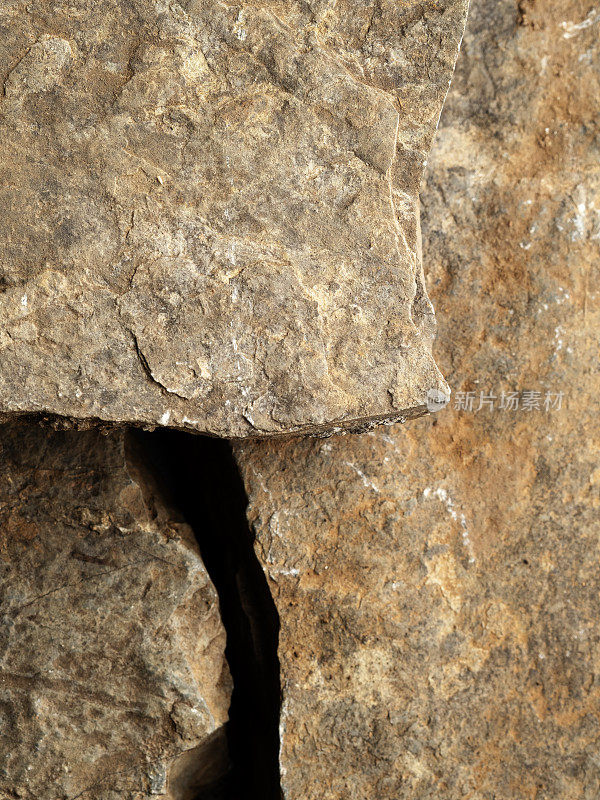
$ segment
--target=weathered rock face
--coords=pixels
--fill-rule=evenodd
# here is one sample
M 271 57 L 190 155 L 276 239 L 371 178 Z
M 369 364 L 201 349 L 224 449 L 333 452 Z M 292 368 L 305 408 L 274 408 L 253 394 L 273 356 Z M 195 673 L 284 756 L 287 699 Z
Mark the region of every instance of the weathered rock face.
M 6 425 L 0 428 L 0 625 L 0 795 L 28 800 L 141 800 L 147 798 L 194 800 L 200 787 L 214 783 L 228 768 L 224 731 L 230 694 L 230 677 L 224 658 L 225 637 L 215 591 L 202 564 L 191 530 L 165 507 L 148 477 L 139 472 L 128 438 L 118 431 L 105 436 L 97 432 L 50 432 L 34 426 Z
M 446 386 L 430 355 L 433 315 L 423 284 L 418 223 L 418 187 L 455 60 L 466 15 L 467 0 L 321 0 L 234 4 L 205 0 L 119 2 L 115 0 L 57 0 L 51 7 L 10 1 L 0 8 L 0 73 L 5 85 L 0 104 L 0 237 L 4 246 L 0 278 L 0 412 L 46 412 L 70 417 L 169 425 L 230 436 L 260 435 L 345 426 L 424 413 L 427 390 Z
M 515 3 L 511 0 L 473 0 L 468 32 L 432 156 L 424 199 L 424 247 L 443 324 L 439 360 L 455 392 L 451 409 L 408 426 L 323 441 L 244 444 L 237 453 L 249 492 L 259 551 L 281 614 L 280 654 L 283 688 L 281 768 L 286 800 L 349 798 L 515 800 L 590 800 L 600 795 L 597 743 L 600 732 L 599 470 L 598 284 L 600 219 L 600 103 L 598 15 L 590 2 Z

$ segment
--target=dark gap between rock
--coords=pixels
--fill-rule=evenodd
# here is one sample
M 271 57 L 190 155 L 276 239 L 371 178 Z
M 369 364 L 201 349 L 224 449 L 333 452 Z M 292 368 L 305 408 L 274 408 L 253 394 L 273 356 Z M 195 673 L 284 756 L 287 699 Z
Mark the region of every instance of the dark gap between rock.
M 227 634 L 226 654 L 233 680 L 233 690 L 228 727 L 228 737 L 232 766 L 227 787 L 202 793 L 195 800 L 281 800 L 279 769 L 279 723 L 281 696 L 278 655 L 279 618 L 263 572 L 253 549 L 254 536 L 246 519 L 247 496 L 229 443 L 225 440 L 205 437 L 165 429 L 150 433 L 136 431 L 135 435 L 166 490 L 193 529 L 207 570 L 218 592 L 223 623 Z

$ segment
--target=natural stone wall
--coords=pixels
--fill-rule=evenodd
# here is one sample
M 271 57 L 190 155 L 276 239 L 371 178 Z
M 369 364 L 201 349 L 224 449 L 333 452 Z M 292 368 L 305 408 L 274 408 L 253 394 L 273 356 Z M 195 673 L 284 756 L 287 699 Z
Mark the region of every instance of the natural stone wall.
M 283 690 L 281 769 L 286 800 L 369 798 L 459 800 L 591 800 L 600 794 L 597 742 L 600 732 L 599 470 L 598 283 L 600 227 L 600 76 L 599 15 L 591 2 L 473 0 L 470 21 L 453 85 L 431 157 L 424 196 L 423 232 L 429 284 L 442 321 L 437 357 L 455 392 L 451 407 L 435 416 L 361 436 L 239 446 L 237 453 L 251 501 L 249 517 L 257 533 L 257 546 L 281 615 L 280 655 Z
M 431 355 L 433 312 L 423 284 L 418 216 L 418 192 L 424 165 L 454 66 L 466 16 L 468 0 L 282 0 L 276 3 L 142 0 L 57 0 L 51 5 L 9 1 L 0 8 L 0 79 L 0 237 L 5 245 L 0 275 L 0 413 L 45 412 L 69 417 L 177 427 L 239 437 L 363 424 L 424 414 L 428 390 L 446 387 Z
M 231 688 L 224 656 L 225 639 L 216 593 L 203 566 L 191 531 L 163 502 L 150 477 L 143 472 L 129 438 L 121 432 L 53 432 L 36 426 L 0 425 L 0 796 L 28 800 L 125 800 L 195 800 L 201 787 L 213 786 L 229 768 L 224 730 Z
M 281 783 L 285 800 L 591 800 L 600 797 L 600 629 L 598 274 L 600 264 L 600 13 L 590 0 L 475 0 L 456 76 L 429 161 L 422 218 L 429 286 L 443 322 L 436 356 L 455 393 L 449 409 L 406 425 L 372 429 L 378 421 L 424 413 L 426 390 L 444 385 L 430 354 L 433 319 L 422 276 L 417 201 L 421 173 L 453 64 L 466 8 L 463 0 L 316 0 L 237 5 L 210 0 L 24 4 L 10 1 L 0 7 L 0 209 L 0 234 L 7 249 L 0 265 L 0 414 L 60 414 L 85 428 L 104 420 L 185 428 L 239 437 L 362 427 L 363 435 L 237 443 L 234 450 L 249 498 L 248 516 L 279 617 Z M 274 796 L 277 673 L 274 654 L 278 622 L 240 520 L 245 503 L 228 450 L 184 445 L 164 430 L 160 442 L 112 428 L 76 432 L 39 427 L 35 420 L 0 425 L 0 795 L 11 800 L 210 800 L 242 792 Z M 219 604 L 190 528 L 173 509 L 148 468 L 151 462 L 198 530 L 204 521 L 220 576 L 239 701 L 230 742 L 248 738 L 248 756 L 232 782 L 225 731 L 232 690 Z M 193 480 L 214 497 L 203 519 Z M 267 722 L 253 730 L 249 711 Z

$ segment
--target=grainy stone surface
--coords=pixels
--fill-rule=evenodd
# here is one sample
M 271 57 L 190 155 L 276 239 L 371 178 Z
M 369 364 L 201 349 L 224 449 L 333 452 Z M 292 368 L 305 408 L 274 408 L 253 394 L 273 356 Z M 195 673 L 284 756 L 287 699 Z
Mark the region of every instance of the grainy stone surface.
M 424 198 L 424 248 L 441 325 L 438 360 L 455 392 L 450 409 L 407 426 L 321 441 L 244 444 L 237 451 L 251 501 L 249 515 L 257 533 L 257 546 L 281 615 L 280 657 L 283 688 L 281 769 L 286 800 L 389 798 L 393 800 L 593 800 L 600 795 L 598 743 L 600 736 L 600 527 L 598 309 L 600 210 L 600 16 L 592 2 L 475 0 L 456 75 L 431 158 Z M 519 393 L 519 410 L 498 409 L 502 391 Z M 543 409 L 546 393 L 564 393 L 562 408 Z M 473 412 L 453 407 L 473 397 Z M 479 399 L 495 393 L 495 409 Z
M 0 276 L 0 412 L 45 412 L 69 417 L 167 425 L 237 437 L 346 426 L 424 413 L 427 390 L 446 386 L 430 355 L 434 315 L 423 285 L 418 220 L 418 191 L 424 165 L 454 65 L 466 15 L 467 0 L 283 0 L 275 3 L 137 0 L 58 0 L 50 5 L 9 0 L 0 7 L 0 165 L 0 238 L 4 247 Z
M 216 592 L 202 564 L 191 530 L 163 504 L 149 477 L 141 473 L 127 437 L 119 432 L 55 432 L 35 426 L 3 425 L 0 431 L 0 796 L 25 800 L 128 800 L 196 800 L 198 786 L 213 784 L 229 768 L 224 732 L 230 693 L 230 677 L 224 657 L 225 633 L 221 623 Z

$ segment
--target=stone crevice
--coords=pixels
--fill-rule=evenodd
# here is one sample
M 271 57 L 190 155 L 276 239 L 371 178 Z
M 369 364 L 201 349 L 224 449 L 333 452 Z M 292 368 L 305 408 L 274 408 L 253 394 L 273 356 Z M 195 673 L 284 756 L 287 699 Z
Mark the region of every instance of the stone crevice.
M 160 430 L 151 433 L 139 432 L 135 434 L 172 502 L 185 517 L 195 533 L 206 569 L 218 592 L 222 619 L 227 635 L 226 655 L 234 684 L 227 734 L 231 756 L 231 768 L 227 784 L 218 796 L 222 800 L 241 796 L 263 800 L 281 800 L 279 769 L 279 725 L 281 698 L 278 655 L 279 619 L 265 576 L 254 551 L 254 536 L 246 519 L 247 496 L 229 443 L 223 440 L 194 435 L 172 430 Z M 193 800 L 203 800 L 203 795 Z

